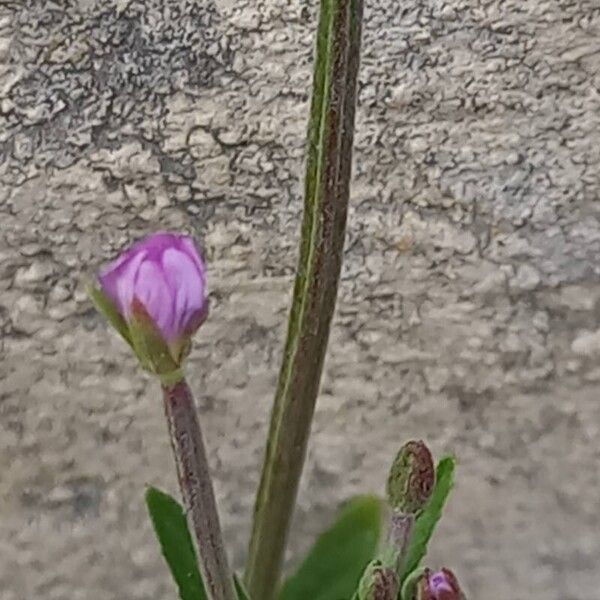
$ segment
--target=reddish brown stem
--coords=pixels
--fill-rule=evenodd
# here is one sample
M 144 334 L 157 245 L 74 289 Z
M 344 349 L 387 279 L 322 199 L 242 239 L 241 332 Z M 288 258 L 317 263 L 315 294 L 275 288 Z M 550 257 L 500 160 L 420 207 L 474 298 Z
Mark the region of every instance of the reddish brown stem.
M 342 259 L 349 194 L 363 0 L 322 0 L 318 27 L 312 105 L 309 125 L 304 214 L 300 246 L 300 254 L 288 327 L 287 339 L 274 402 L 267 444 L 257 498 L 245 577 L 250 596 L 256 600 L 271 600 L 276 596 L 287 538 L 304 461 L 328 340 L 330 325 L 334 312 Z
M 413 514 L 404 514 L 400 512 L 394 511 L 391 518 L 388 539 L 389 548 L 392 554 L 396 556 L 396 562 L 395 567 L 397 572 L 400 572 L 404 564 L 407 552 L 414 526 L 415 518 Z
M 178 478 L 190 530 L 196 542 L 199 565 L 208 599 L 213 600 L 237 600 L 224 546 L 206 452 L 193 396 L 184 379 L 176 383 L 162 386 L 165 412 L 168 424 L 170 439 L 176 462 Z

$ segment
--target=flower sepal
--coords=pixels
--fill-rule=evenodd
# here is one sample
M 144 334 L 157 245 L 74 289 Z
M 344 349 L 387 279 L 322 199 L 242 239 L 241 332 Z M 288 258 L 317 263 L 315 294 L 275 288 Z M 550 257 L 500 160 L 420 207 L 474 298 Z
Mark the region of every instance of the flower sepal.
M 427 571 L 427 569 L 423 567 L 419 567 L 407 575 L 402 585 L 400 597 L 404 600 L 415 600 L 417 590 L 417 586 L 425 575 Z
M 395 459 L 390 470 L 386 488 L 389 505 L 395 510 L 405 514 L 417 515 L 426 505 L 433 491 L 435 484 L 435 468 L 432 456 L 426 445 L 421 441 L 409 441 L 402 446 Z
M 87 291 L 96 308 L 129 345 L 135 354 L 143 369 L 159 377 L 164 383 L 173 384 L 182 379 L 181 366 L 191 347 L 191 342 L 189 338 L 182 338 L 171 344 L 166 342 L 142 303 L 136 298 L 132 301 L 130 318 L 126 322 L 110 299 L 99 288 L 89 285 Z
M 398 577 L 394 569 L 385 565 L 380 559 L 374 559 L 366 568 L 360 580 L 357 595 L 357 600 L 396 600 L 398 595 L 399 587 Z
M 100 289 L 92 284 L 88 284 L 86 290 L 95 307 L 98 311 L 121 336 L 128 344 L 133 349 L 133 344 L 127 323 L 114 304 L 106 294 Z
M 182 356 L 174 357 L 168 344 L 161 334 L 145 307 L 139 299 L 134 298 L 131 307 L 131 314 L 129 320 L 128 327 L 132 342 L 132 347 L 142 367 L 149 372 L 159 376 L 168 375 L 179 370 L 181 366 Z

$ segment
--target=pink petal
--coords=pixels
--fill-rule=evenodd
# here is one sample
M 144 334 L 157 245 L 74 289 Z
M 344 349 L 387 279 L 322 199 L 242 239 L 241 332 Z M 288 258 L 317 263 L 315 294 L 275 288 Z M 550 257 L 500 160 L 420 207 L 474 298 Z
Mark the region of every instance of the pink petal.
M 177 336 L 176 324 L 174 320 L 174 296 L 165 278 L 160 265 L 147 259 L 139 267 L 135 284 L 135 295 L 142 303 L 158 328 L 168 342 Z
M 105 294 L 113 303 L 122 316 L 126 318 L 130 311 L 131 303 L 134 296 L 134 287 L 138 269 L 145 257 L 145 252 L 136 250 L 132 248 L 122 254 L 114 261 L 101 270 L 98 276 L 98 280 L 102 290 Z
M 174 297 L 174 321 L 180 335 L 185 333 L 195 315 L 204 308 L 206 301 L 206 288 L 204 276 L 198 269 L 193 260 L 184 252 L 171 248 L 165 251 L 162 257 L 162 264 L 163 272 Z
M 205 276 L 205 266 L 200 253 L 196 245 L 191 237 L 187 236 L 181 236 L 180 241 L 182 249 L 192 260 L 196 266 L 199 272 L 204 279 Z

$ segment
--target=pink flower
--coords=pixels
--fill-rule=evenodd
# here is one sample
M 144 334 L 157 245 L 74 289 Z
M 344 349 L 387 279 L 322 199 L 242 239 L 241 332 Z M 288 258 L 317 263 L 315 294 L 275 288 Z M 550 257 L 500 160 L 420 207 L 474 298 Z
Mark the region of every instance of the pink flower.
M 453 573 L 448 569 L 444 568 L 439 571 L 433 572 L 429 569 L 426 569 L 417 586 L 418 591 L 417 596 L 418 600 L 463 600 L 464 598 L 457 580 Z
M 187 236 L 167 233 L 156 233 L 134 244 L 115 260 L 100 271 L 97 278 L 100 290 L 92 290 L 92 296 L 96 303 L 139 355 L 147 353 L 148 345 L 156 358 L 164 350 L 165 343 L 174 362 L 178 367 L 189 345 L 190 338 L 207 316 L 208 306 L 205 267 L 199 252 L 191 238 Z M 162 348 L 151 348 L 157 345 L 162 341 Z

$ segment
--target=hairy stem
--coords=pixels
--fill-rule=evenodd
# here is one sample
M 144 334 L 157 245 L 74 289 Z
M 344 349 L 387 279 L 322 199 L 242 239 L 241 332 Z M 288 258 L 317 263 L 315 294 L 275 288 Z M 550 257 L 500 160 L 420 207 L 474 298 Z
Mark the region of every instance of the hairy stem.
M 321 0 L 311 109 L 309 122 L 304 215 L 301 234 L 300 253 L 283 361 L 277 387 L 260 484 L 256 500 L 253 526 L 245 578 L 251 597 L 261 600 L 271 600 L 276 592 L 289 528 L 303 466 L 336 298 L 341 266 L 349 192 L 362 15 L 362 0 Z
M 163 384 L 163 396 L 171 443 L 175 458 L 179 483 L 190 530 L 196 543 L 199 565 L 207 595 L 209 600 L 237 600 L 223 542 L 215 498 L 202 434 L 193 397 L 187 384 L 184 379 L 170 385 Z
M 394 558 L 393 563 L 394 570 L 399 574 L 401 571 L 406 558 L 406 554 L 410 541 L 414 526 L 415 519 L 414 515 L 394 511 L 391 518 L 387 546 L 389 554 Z

